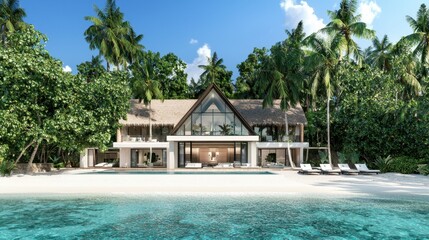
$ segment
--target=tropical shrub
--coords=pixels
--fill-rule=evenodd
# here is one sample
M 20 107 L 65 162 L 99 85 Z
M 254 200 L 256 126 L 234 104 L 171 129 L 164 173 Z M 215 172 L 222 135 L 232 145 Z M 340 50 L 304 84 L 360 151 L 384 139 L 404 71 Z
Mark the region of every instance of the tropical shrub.
M 429 164 L 423 164 L 419 165 L 417 170 L 418 170 L 419 173 L 426 176 L 429 175 Z
M 14 163 L 12 162 L 0 159 L 0 176 L 4 177 L 5 176 L 10 176 L 12 172 L 15 168 L 16 167 Z
M 388 172 L 389 170 L 390 164 L 392 160 L 391 156 L 390 155 L 385 158 L 381 157 L 382 156 L 377 157 L 375 161 L 372 164 L 377 168 L 383 173 Z
M 388 168 L 390 173 L 391 172 L 395 172 L 405 174 L 409 174 L 418 173 L 418 165 L 421 164 L 425 163 L 425 160 L 417 159 L 410 157 L 404 156 L 400 156 L 402 157 L 396 157 L 392 159 L 390 163 Z

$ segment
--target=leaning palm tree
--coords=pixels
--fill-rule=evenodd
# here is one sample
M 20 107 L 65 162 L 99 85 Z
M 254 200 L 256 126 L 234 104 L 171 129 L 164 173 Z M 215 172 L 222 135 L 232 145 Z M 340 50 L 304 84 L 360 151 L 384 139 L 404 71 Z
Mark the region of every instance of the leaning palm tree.
M 6 38 L 6 34 L 18 30 L 25 28 L 26 24 L 23 19 L 26 15 L 24 9 L 20 8 L 19 0 L 1 0 L 0 5 L 0 36 L 2 44 L 5 44 Z
M 359 47 L 352 37 L 355 36 L 355 37 L 371 39 L 375 36 L 375 31 L 368 29 L 366 23 L 360 22 L 361 16 L 359 15 L 355 15 L 357 11 L 357 0 L 342 0 L 340 4 L 340 8 L 335 11 L 328 11 L 328 15 L 332 21 L 325 27 L 320 31 L 341 36 L 341 50 L 345 50 L 346 54 L 346 58 L 349 59 L 351 54 L 356 58 L 354 59 L 360 59 Z
M 294 168 L 294 164 L 291 158 L 291 153 L 289 143 L 289 133 L 287 112 L 292 106 L 296 106 L 300 99 L 303 85 L 302 65 L 305 54 L 302 48 L 305 36 L 302 21 L 297 26 L 297 28 L 291 31 L 286 31 L 288 37 L 284 42 L 275 44 L 271 49 L 271 55 L 263 58 L 261 67 L 258 73 L 258 79 L 256 83 L 257 87 L 263 92 L 263 107 L 273 106 L 274 102 L 274 99 L 280 99 L 280 108 L 284 111 L 285 121 L 285 137 L 287 142 L 288 156 L 290 165 Z
M 342 39 L 342 36 L 338 35 L 327 39 L 313 34 L 306 39 L 308 47 L 312 50 L 311 54 L 308 56 L 306 66 L 309 66 L 309 70 L 312 82 L 311 87 L 311 92 L 314 99 L 316 98 L 319 91 L 322 88 L 325 92 L 326 97 L 327 119 L 327 139 L 328 159 L 331 164 L 330 138 L 330 100 L 333 94 L 333 90 L 336 74 L 336 69 L 339 63 L 339 57 Z
M 403 39 L 406 40 L 418 46 L 414 49 L 414 53 L 416 56 L 420 56 L 420 62 L 424 65 L 428 64 L 429 56 L 429 10 L 424 3 L 422 4 L 419 9 L 417 13 L 417 18 L 415 19 L 409 16 L 405 16 L 407 21 L 412 28 L 414 32 Z
M 151 115 L 152 111 L 151 106 L 151 101 L 154 99 L 159 99 L 163 100 L 163 95 L 160 89 L 159 73 L 157 73 L 156 66 L 153 55 L 150 51 L 142 57 L 139 61 L 130 66 L 133 76 L 131 80 L 132 82 L 132 90 L 134 94 L 134 97 L 138 98 L 140 102 L 142 102 L 149 107 L 149 140 L 152 140 L 152 119 Z M 150 147 L 150 153 L 149 162 L 153 161 L 152 160 L 152 147 Z

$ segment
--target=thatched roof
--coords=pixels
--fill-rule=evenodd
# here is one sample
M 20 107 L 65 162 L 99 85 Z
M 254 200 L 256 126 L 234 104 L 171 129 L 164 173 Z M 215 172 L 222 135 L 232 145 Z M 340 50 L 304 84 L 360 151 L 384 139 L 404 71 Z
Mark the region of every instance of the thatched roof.
M 280 100 L 275 100 L 273 107 L 269 107 L 265 108 L 262 107 L 262 100 L 258 99 L 241 99 L 239 100 L 229 100 L 232 104 L 241 114 L 251 126 L 281 125 L 285 124 L 284 113 L 280 107 Z M 300 104 L 296 104 L 298 105 L 291 109 L 287 113 L 289 125 L 295 125 L 301 123 L 306 125 L 307 123 L 306 117 Z
M 251 126 L 262 125 L 284 125 L 284 113 L 280 108 L 280 101 L 274 101 L 274 107 L 262 108 L 262 100 L 257 99 L 230 100 L 231 103 Z M 151 105 L 152 112 L 151 116 L 153 125 L 170 125 L 175 126 L 194 104 L 196 103 L 197 99 L 192 99 L 178 100 L 164 100 L 163 102 L 159 100 L 152 100 Z M 149 125 L 149 106 L 146 106 L 135 99 L 130 101 L 131 108 L 127 115 L 127 120 L 120 120 L 120 123 L 127 126 Z M 299 103 L 296 107 L 288 111 L 288 117 L 289 125 L 295 125 L 299 123 L 308 124 L 304 113 Z

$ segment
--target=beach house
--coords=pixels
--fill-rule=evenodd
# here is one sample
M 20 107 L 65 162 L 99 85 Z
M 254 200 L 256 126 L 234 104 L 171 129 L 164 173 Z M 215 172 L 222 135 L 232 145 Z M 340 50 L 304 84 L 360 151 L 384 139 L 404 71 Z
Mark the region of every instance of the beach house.
M 304 140 L 304 128 L 307 124 L 304 112 L 299 104 L 286 111 L 288 123 L 288 135 L 285 129 L 285 111 L 280 109 L 280 101 L 275 101 L 273 107 L 263 108 L 261 99 L 247 99 L 243 100 L 227 99 L 216 85 L 211 85 L 200 95 L 199 99 L 169 100 L 153 100 L 149 107 L 136 100 L 131 100 L 131 107 L 126 119 L 120 121 L 122 126 L 117 132 L 117 136 L 112 149 L 107 152 L 102 152 L 95 149 L 86 149 L 81 158 L 81 167 L 93 167 L 100 163 L 117 161 L 117 167 L 130 168 L 138 168 L 151 167 L 172 169 L 190 167 L 198 168 L 205 167 L 221 168 L 244 167 L 293 167 L 303 161 L 304 149 L 309 146 Z

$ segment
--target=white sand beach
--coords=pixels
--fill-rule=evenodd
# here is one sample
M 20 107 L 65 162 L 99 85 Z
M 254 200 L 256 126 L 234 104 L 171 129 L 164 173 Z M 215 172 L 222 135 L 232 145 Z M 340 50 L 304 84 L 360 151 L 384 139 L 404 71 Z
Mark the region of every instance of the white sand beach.
M 61 173 L 49 173 L 34 175 L 16 175 L 0 178 L 0 194 L 139 194 L 162 193 L 222 193 L 283 194 L 317 196 L 341 195 L 350 196 L 381 195 L 390 194 L 424 196 L 429 196 L 429 177 L 418 175 L 406 175 L 391 173 L 376 175 L 301 175 L 294 171 L 274 171 L 275 174 L 265 175 L 253 175 L 239 174 L 235 175 L 185 174 L 174 175 L 170 174 L 161 175 L 155 174 L 84 174 L 95 170 L 68 170 Z

